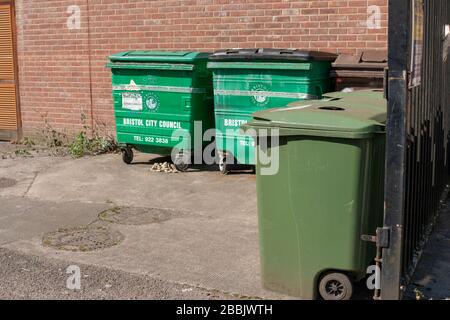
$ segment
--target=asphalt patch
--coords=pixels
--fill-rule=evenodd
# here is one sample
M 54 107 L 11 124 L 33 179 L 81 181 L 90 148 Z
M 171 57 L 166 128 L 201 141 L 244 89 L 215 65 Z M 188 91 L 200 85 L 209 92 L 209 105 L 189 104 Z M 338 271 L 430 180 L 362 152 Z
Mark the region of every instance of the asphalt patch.
M 66 251 L 79 252 L 85 252 L 99 250 L 111 247 L 116 245 L 123 241 L 125 237 L 120 232 L 104 227 L 76 227 L 78 228 L 63 229 L 53 232 L 48 233 L 43 237 L 42 244 L 44 246 Z
M 183 214 L 175 210 L 156 208 L 125 207 L 117 207 L 105 211 L 99 214 L 99 219 L 107 222 L 125 225 L 144 225 L 156 223 L 161 223 L 180 216 Z

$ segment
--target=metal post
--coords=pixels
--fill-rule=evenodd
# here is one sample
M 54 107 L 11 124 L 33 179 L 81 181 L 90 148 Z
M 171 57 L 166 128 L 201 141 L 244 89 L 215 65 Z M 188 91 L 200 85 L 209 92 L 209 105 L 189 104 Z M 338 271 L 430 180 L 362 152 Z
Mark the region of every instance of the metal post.
M 392 300 L 401 298 L 401 290 L 403 229 L 405 198 L 405 157 L 407 132 L 406 123 L 406 115 L 408 99 L 408 79 L 410 24 L 410 14 L 411 4 L 409 0 L 389 0 L 389 47 L 388 95 L 387 143 L 386 156 L 386 167 L 385 192 L 385 227 L 389 228 L 389 247 L 383 250 L 381 278 L 381 299 Z

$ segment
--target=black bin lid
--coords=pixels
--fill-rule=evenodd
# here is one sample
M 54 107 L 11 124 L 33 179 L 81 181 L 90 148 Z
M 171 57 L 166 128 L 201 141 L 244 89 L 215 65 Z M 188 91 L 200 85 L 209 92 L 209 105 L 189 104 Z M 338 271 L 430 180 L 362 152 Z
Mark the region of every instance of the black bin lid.
M 210 61 L 262 61 L 301 61 L 305 62 L 316 61 L 328 61 L 333 62 L 337 58 L 336 54 L 326 52 L 310 51 L 304 51 L 296 49 L 270 49 L 261 48 L 257 49 L 230 49 L 217 51 L 210 56 Z

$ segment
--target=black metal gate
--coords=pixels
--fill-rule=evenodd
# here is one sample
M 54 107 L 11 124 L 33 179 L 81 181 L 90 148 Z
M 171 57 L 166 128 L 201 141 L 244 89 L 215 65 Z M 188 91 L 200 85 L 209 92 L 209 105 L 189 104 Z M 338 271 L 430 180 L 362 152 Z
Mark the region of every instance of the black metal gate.
M 398 299 L 402 297 L 402 290 L 408 282 L 420 258 L 420 254 L 446 194 L 449 175 L 450 102 L 450 54 L 447 61 L 447 46 L 450 42 L 446 25 L 450 25 L 450 0 L 389 0 L 389 63 L 387 92 L 388 107 L 385 204 L 385 228 L 389 233 L 389 245 L 383 249 L 381 279 L 381 299 Z

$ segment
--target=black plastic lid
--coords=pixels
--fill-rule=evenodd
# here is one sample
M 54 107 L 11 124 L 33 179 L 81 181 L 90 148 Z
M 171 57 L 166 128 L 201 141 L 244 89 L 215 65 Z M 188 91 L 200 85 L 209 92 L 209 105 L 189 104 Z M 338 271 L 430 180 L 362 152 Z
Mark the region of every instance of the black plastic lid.
M 328 61 L 333 62 L 337 58 L 336 54 L 326 52 L 308 51 L 304 51 L 295 49 L 267 49 L 261 48 L 259 49 L 230 49 L 217 51 L 212 55 L 210 57 L 210 61 L 245 61 L 249 60 L 256 61 L 302 61 L 306 62 L 311 61 Z

